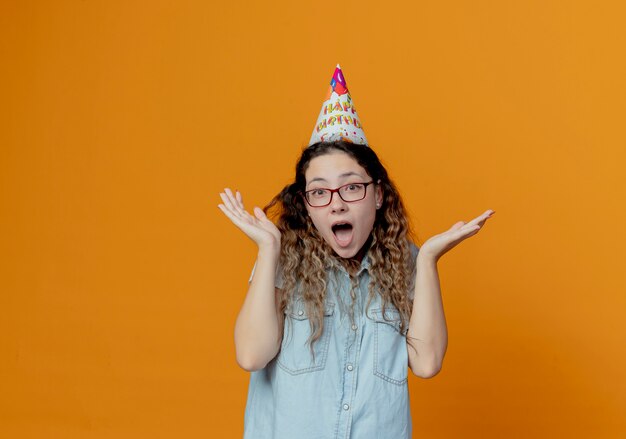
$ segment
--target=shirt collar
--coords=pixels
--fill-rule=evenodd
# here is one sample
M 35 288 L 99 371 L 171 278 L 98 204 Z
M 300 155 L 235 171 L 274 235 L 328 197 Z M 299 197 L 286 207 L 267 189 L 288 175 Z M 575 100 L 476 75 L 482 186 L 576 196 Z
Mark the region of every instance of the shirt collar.
M 362 271 L 367 270 L 369 271 L 370 266 L 370 262 L 369 253 L 370 252 L 366 253 L 361 262 L 361 266 L 358 273 L 359 275 Z
M 361 261 L 361 263 L 356 275 L 359 276 L 362 272 L 367 270 L 369 272 L 371 264 L 370 258 L 368 253 L 366 253 Z M 342 265 L 337 263 L 333 265 L 339 270 L 345 274 L 348 274 L 346 270 Z

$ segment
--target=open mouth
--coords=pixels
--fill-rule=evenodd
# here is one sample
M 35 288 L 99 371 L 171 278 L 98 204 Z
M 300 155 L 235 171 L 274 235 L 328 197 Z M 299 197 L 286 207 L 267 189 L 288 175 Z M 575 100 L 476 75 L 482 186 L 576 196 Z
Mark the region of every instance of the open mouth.
M 349 223 L 339 223 L 332 226 L 331 228 L 333 232 L 336 241 L 340 246 L 344 247 L 348 246 L 351 242 L 353 237 L 353 226 Z

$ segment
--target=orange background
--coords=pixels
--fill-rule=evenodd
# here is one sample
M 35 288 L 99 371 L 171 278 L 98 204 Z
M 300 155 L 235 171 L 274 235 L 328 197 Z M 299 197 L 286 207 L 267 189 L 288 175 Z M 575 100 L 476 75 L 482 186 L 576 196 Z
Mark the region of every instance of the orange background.
M 450 341 L 442 371 L 431 380 L 409 377 L 415 437 L 626 437 L 626 272 L 624 268 L 626 63 L 626 13 L 622 2 L 565 1 L 319 2 L 212 2 L 196 1 L 4 1 L 0 7 L 1 86 L 0 175 L 0 436 L 14 438 L 241 438 L 248 376 L 235 362 L 233 328 L 255 257 L 255 246 L 216 208 L 224 186 L 241 190 L 248 208 L 264 204 L 293 178 L 294 162 L 309 139 L 336 62 L 341 64 L 368 138 L 401 189 L 421 242 L 461 220 L 468 220 L 491 208 L 497 212 L 482 231 L 444 256 L 439 264 Z

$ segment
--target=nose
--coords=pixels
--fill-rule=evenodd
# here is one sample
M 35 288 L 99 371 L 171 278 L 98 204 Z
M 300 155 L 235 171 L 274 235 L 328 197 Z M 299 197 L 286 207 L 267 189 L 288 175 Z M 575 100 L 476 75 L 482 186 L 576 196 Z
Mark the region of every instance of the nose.
M 332 212 L 343 211 L 347 210 L 347 203 L 340 197 L 338 192 L 336 192 L 332 194 L 332 197 L 330 207 Z

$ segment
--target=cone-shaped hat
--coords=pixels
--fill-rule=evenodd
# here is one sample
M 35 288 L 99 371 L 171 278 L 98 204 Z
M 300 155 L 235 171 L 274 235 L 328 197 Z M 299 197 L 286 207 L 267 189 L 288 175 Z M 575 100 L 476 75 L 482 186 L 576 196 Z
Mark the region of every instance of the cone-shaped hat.
M 338 63 L 331 80 L 329 89 L 316 123 L 310 140 L 309 145 L 321 141 L 347 140 L 354 143 L 367 144 L 367 140 L 363 131 L 361 122 L 355 109 L 353 101 L 348 90 L 345 78 Z

